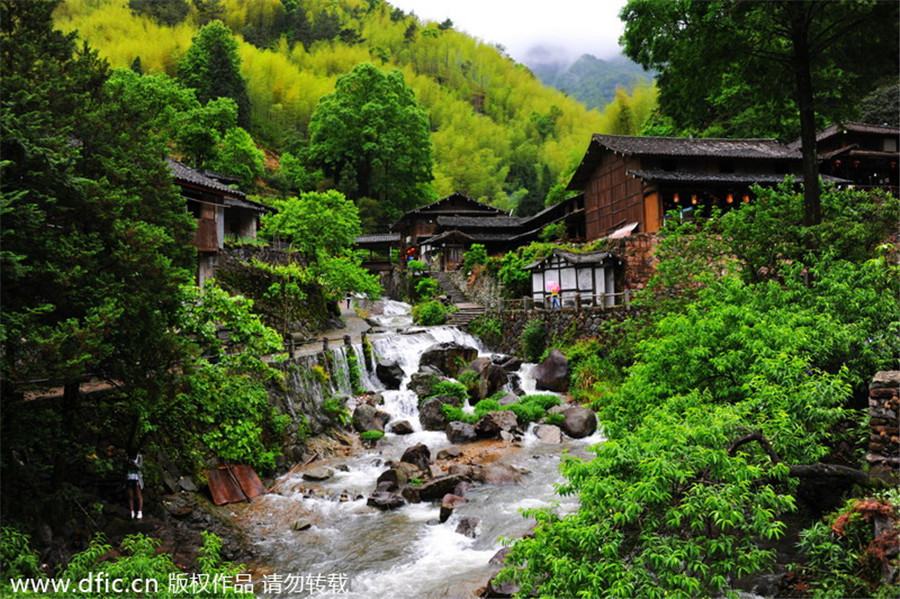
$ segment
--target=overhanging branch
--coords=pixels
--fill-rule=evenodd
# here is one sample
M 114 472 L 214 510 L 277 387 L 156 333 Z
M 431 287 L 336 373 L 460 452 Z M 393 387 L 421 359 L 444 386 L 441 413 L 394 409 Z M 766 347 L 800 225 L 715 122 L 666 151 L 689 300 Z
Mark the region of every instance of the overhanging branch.
M 801 479 L 841 479 L 853 483 L 867 486 L 882 487 L 884 482 L 857 469 L 835 464 L 818 463 L 819 464 L 788 465 L 790 477 Z M 778 464 L 783 462 L 768 440 L 763 436 L 761 432 L 757 431 L 734 441 L 728 448 L 729 455 L 733 456 L 738 448 L 749 443 L 757 442 L 773 463 Z

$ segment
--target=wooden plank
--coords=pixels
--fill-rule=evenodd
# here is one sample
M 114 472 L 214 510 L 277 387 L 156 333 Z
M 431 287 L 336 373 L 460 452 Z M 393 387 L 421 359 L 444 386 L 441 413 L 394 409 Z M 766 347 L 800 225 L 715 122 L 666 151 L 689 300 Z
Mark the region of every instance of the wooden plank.
M 206 471 L 211 496 L 215 505 L 220 505 L 250 500 L 260 495 L 265 494 L 266 490 L 255 471 L 249 465 L 232 465 Z

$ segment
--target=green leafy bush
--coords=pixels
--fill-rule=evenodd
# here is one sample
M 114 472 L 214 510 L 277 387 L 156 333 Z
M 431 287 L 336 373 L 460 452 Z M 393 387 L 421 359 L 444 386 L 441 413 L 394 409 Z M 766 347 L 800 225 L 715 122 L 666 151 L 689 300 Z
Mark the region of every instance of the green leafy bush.
M 346 348 L 346 358 L 348 369 L 349 382 L 352 390 L 355 395 L 359 395 L 365 392 L 361 385 L 361 372 L 359 362 L 354 348 L 348 345 Z
M 470 397 L 476 397 L 478 386 L 481 378 L 478 372 L 471 370 L 464 370 L 458 375 L 458 379 L 461 384 L 465 386 Z
M 352 417 L 350 412 L 341 398 L 333 397 L 324 401 L 322 405 L 323 411 L 331 418 L 342 426 L 347 426 L 351 421 Z
M 561 222 L 557 222 L 545 226 L 539 233 L 539 239 L 544 242 L 552 242 L 565 239 L 567 235 L 567 231 L 565 223 Z
M 412 316 L 415 323 L 424 326 L 434 326 L 443 324 L 446 322 L 448 315 L 447 307 L 439 301 L 435 300 L 431 300 L 415 305 L 412 310 Z
M 522 397 L 518 402 L 505 406 L 502 409 L 513 411 L 521 424 L 526 424 L 532 422 L 536 422 L 544 418 L 548 409 L 561 403 L 561 399 L 557 396 L 545 394 L 536 394 Z
M 428 267 L 425 263 L 418 260 L 412 260 L 407 263 L 407 269 L 409 273 L 414 276 L 419 276 L 423 274 L 428 271 Z
M 500 405 L 496 400 L 490 399 L 483 399 L 474 405 L 476 421 L 480 419 L 490 412 L 502 410 Z
M 547 424 L 557 426 L 561 426 L 565 419 L 565 415 L 561 413 L 549 413 L 544 418 L 544 422 Z
M 416 296 L 420 301 L 435 298 L 440 292 L 440 286 L 438 280 L 428 277 L 430 278 L 423 278 L 416 283 L 415 290 Z
M 479 417 L 474 414 L 464 412 L 460 407 L 456 407 L 448 404 L 444 404 L 441 409 L 448 421 L 457 421 L 474 424 L 478 421 Z
M 437 396 L 449 396 L 457 398 L 462 402 L 466 401 L 468 397 L 466 386 L 460 382 L 458 382 L 447 380 L 442 380 L 434 383 L 431 387 L 429 398 Z
M 313 374 L 316 381 L 324 388 L 330 384 L 331 378 L 330 376 L 323 366 L 316 364 L 311 367 L 311 371 Z
M 538 362 L 546 348 L 547 331 L 544 321 L 540 319 L 531 319 L 526 324 L 522 332 L 521 343 L 524 358 L 529 362 Z
M 712 596 L 733 592 L 730 581 L 771 568 L 775 555 L 769 542 L 786 534 L 785 514 L 796 509 L 796 481 L 788 464 L 815 465 L 834 451 L 839 423 L 854 417 L 846 407 L 855 389 L 862 395 L 873 372 L 890 367 L 900 356 L 900 306 L 896 301 L 897 265 L 877 251 L 849 248 L 851 232 L 873 217 L 872 230 L 883 230 L 885 212 L 863 210 L 848 220 L 835 216 L 841 226 L 803 227 L 798 195 L 792 188 L 762 194 L 766 196 L 753 210 L 735 210 L 712 222 L 671 225 L 658 245 L 659 271 L 644 297 L 630 334 L 632 361 L 622 382 L 606 393 L 597 413 L 609 441 L 594 448 L 594 460 L 564 460 L 562 494 L 581 498 L 578 513 L 561 515 L 549 508 L 528 512 L 540 521 L 533 538 L 515 542 L 502 577 L 519 581 L 522 595 L 563 596 Z M 828 564 L 828 554 L 852 552 L 864 542 L 859 538 L 829 539 L 827 524 L 807 534 L 807 544 L 824 596 L 868 593 L 852 579 L 865 578 L 866 559 Z M 612 378 L 617 370 L 603 363 L 600 350 L 587 345 L 576 352 L 576 371 L 588 399 L 596 385 Z M 856 237 L 869 247 L 876 242 L 867 234 Z M 851 206 L 856 194 L 836 194 Z M 883 209 L 896 205 L 895 199 L 882 199 Z M 852 533 L 855 515 L 847 517 L 847 530 Z M 864 439 L 847 437 L 851 445 Z
M 367 441 L 376 441 L 384 438 L 385 434 L 383 431 L 377 430 L 368 430 L 360 433 L 360 438 Z
M 163 425 L 179 431 L 179 439 L 182 443 L 199 445 L 207 455 L 219 456 L 238 463 L 246 463 L 261 471 L 274 469 L 280 443 L 290 419 L 287 415 L 279 414 L 269 401 L 267 385 L 283 383 L 282 373 L 262 358 L 282 350 L 281 339 L 277 332 L 263 325 L 259 318 L 251 312 L 252 302 L 240 296 L 232 296 L 211 283 L 202 288 L 188 287 L 183 290 L 185 299 L 180 316 L 180 330 L 213 356 L 197 358 L 185 368 L 180 392 L 161 410 L 153 416 L 153 426 Z M 217 336 L 217 327 L 224 323 L 229 332 L 228 342 L 224 346 Z
M 487 259 L 487 253 L 484 244 L 472 244 L 470 248 L 464 253 L 461 267 L 464 272 L 472 271 L 477 266 L 484 265 Z
M 520 399 L 520 403 L 529 403 L 540 407 L 545 410 L 546 410 L 561 404 L 562 400 L 559 396 L 548 394 L 533 394 L 524 396 Z
M 502 322 L 499 318 L 492 317 L 485 315 L 475 318 L 467 327 L 468 332 L 474 336 L 480 339 L 488 346 L 495 346 L 503 339 Z
M 815 597 L 864 597 L 891 598 L 900 596 L 900 584 L 886 584 L 883 574 L 886 568 L 897 568 L 900 564 L 896 552 L 892 557 L 890 547 L 897 547 L 898 522 L 900 518 L 900 492 L 894 489 L 872 497 L 850 499 L 840 508 L 801 533 L 799 545 L 806 558 L 805 564 L 798 568 L 804 580 L 809 582 Z M 875 519 L 894 523 L 893 528 L 888 528 L 876 536 Z
M 102 534 L 97 534 L 86 549 L 73 555 L 66 567 L 54 577 L 60 582 L 69 581 L 69 590 L 65 592 L 48 592 L 29 594 L 14 592 L 11 580 L 28 578 L 39 581 L 46 578 L 42 570 L 31 571 L 29 562 L 34 553 L 31 549 L 28 537 L 11 529 L 4 528 L 0 540 L 0 550 L 3 554 L 3 576 L 0 582 L 0 591 L 5 596 L 22 596 L 56 598 L 62 599 L 72 597 L 71 590 L 77 588 L 80 582 L 90 577 L 96 581 L 99 573 L 108 581 L 122 579 L 124 588 L 130 588 L 132 581 L 139 581 L 144 589 L 169 590 L 171 577 L 182 577 L 189 581 L 190 575 L 179 570 L 170 554 L 159 551 L 160 541 L 139 533 L 125 536 L 117 550 L 107 543 Z M 202 530 L 203 542 L 197 561 L 201 574 L 210 581 L 217 579 L 230 581 L 233 585 L 230 590 L 221 585 L 208 584 L 205 589 L 188 587 L 165 596 L 213 598 L 231 598 L 245 596 L 234 590 L 235 577 L 243 572 L 242 566 L 223 561 L 220 556 L 223 540 L 212 534 Z M 78 596 L 102 599 L 112 595 L 95 585 L 90 593 L 79 592 Z M 14 549 L 19 557 L 12 555 Z

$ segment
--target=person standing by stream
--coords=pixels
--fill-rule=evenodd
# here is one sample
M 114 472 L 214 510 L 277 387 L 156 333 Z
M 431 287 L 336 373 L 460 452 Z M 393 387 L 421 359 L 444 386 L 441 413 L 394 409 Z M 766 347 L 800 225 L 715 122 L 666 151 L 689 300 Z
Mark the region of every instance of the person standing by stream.
M 142 473 L 143 458 L 141 454 L 134 452 L 128 452 L 125 459 L 125 480 L 126 492 L 130 513 L 132 519 L 142 519 L 143 500 L 142 495 L 143 482 Z M 134 509 L 136 504 L 137 510 Z

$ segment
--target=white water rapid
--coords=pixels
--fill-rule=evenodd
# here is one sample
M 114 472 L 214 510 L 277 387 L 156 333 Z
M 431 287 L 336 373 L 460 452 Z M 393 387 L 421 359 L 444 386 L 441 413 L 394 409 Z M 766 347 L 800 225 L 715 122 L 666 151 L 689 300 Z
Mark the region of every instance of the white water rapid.
M 466 492 L 467 503 L 457 508 L 447 522 L 438 524 L 439 505 L 417 502 L 386 513 L 366 504 L 389 460 L 399 460 L 406 447 L 424 442 L 434 458 L 441 449 L 451 445 L 443 432 L 423 431 L 418 418 L 417 394 L 405 389 L 422 353 L 434 343 L 451 341 L 478 348 L 480 355 L 490 354 L 477 339 L 452 327 L 413 328 L 406 303 L 387 302 L 382 316 L 372 318 L 389 331 L 370 335 L 376 359 L 397 360 L 406 375 L 399 391 L 386 390 L 374 375 L 367 378 L 361 362 L 362 386 L 381 392 L 385 401 L 380 409 L 391 414 L 391 421 L 409 420 L 415 432 L 401 437 L 388 432 L 375 448 L 348 459 L 323 464 L 335 470 L 334 477 L 319 483 L 305 482 L 299 474 L 281 482 L 279 491 L 254 500 L 254 507 L 246 514 L 248 532 L 255 541 L 265 585 L 256 585 L 259 595 L 278 598 L 291 589 L 296 597 L 337 597 L 406 599 L 472 597 L 496 569 L 487 563 L 501 547 L 500 537 L 519 538 L 534 522 L 521 516 L 520 509 L 548 506 L 558 501 L 563 511 L 576 509 L 576 498 L 556 496 L 554 486 L 563 480 L 557 470 L 562 450 L 587 456 L 586 448 L 603 440 L 599 434 L 557 445 L 544 445 L 528 430 L 519 448 L 500 448 L 498 461 L 527 471 L 519 485 L 478 485 Z M 455 532 L 460 519 L 472 515 L 480 520 L 476 539 Z M 530 375 L 534 365 L 524 365 L 519 373 L 523 390 L 534 393 L 534 382 Z M 298 531 L 297 520 L 312 526 Z M 354 348 L 361 361 L 362 347 Z

